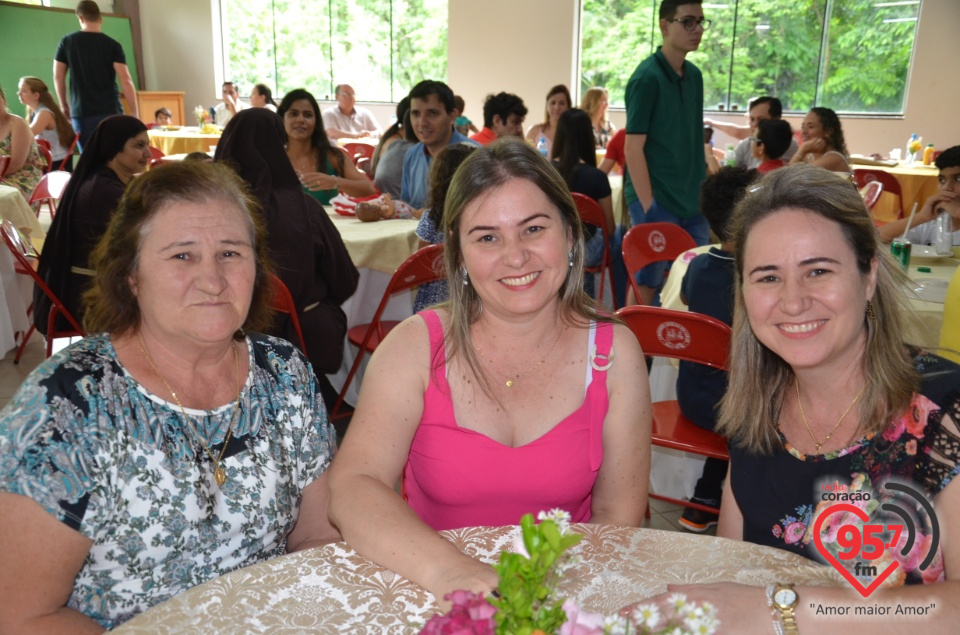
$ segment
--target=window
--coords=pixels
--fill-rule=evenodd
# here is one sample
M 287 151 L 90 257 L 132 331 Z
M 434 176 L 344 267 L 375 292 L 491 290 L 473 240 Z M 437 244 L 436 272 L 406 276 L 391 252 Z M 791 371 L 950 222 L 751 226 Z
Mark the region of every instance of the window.
M 730 0 L 703 3 L 704 16 L 713 21 L 698 50 L 687 57 L 700 68 L 704 77 L 705 109 L 745 109 L 750 97 L 766 94 L 780 98 L 786 111 L 804 112 L 814 106 L 824 106 L 846 113 L 902 114 L 921 0 Z M 612 105 L 623 106 L 625 86 L 636 65 L 661 43 L 657 14 L 660 0 L 582 0 L 581 79 L 582 89 L 598 84 L 609 88 Z
M 447 0 L 220 0 L 221 22 L 225 78 L 239 83 L 242 94 L 257 83 L 265 83 L 279 96 L 295 88 L 306 88 L 319 99 L 333 99 L 335 84 L 350 83 L 361 101 L 397 101 L 416 83 L 425 78 L 444 80 L 446 76 Z

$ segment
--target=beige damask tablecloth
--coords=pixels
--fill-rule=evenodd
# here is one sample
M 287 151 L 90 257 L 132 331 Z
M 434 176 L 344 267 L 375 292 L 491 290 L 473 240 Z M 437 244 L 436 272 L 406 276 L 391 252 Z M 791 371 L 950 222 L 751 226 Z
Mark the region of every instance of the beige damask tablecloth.
M 332 210 L 332 206 L 326 206 L 328 214 L 339 232 L 356 267 L 370 269 L 391 274 L 411 255 L 418 249 L 419 241 L 415 233 L 418 221 L 413 219 L 393 219 L 376 222 L 362 222 L 355 217 L 339 215 Z
M 181 633 L 329 633 L 374 634 L 415 633 L 437 609 L 431 595 L 418 586 L 356 554 L 346 543 L 338 543 L 286 556 L 237 571 L 197 587 L 143 613 L 114 631 L 125 635 Z M 665 591 L 667 584 L 725 581 L 762 585 L 778 580 L 817 585 L 838 585 L 839 577 L 833 570 L 787 552 L 736 541 L 673 532 L 592 525 L 574 525 L 585 537 L 574 550 L 582 558 L 560 583 L 561 593 L 578 599 L 586 610 L 614 613 L 623 606 Z M 463 551 L 492 563 L 520 531 L 515 527 L 457 529 L 443 533 Z

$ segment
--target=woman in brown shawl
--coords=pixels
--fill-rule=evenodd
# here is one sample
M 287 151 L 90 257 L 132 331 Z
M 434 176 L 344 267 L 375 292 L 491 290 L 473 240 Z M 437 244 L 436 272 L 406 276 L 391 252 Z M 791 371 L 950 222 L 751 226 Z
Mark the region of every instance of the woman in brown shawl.
M 217 146 L 215 160 L 230 163 L 249 185 L 260 202 L 267 229 L 271 257 L 276 266 L 276 272 L 293 295 L 307 346 L 306 353 L 320 381 L 328 407 L 336 400 L 336 392 L 323 375 L 340 369 L 347 326 L 346 317 L 340 305 L 356 291 L 359 275 L 337 230 L 320 204 L 304 192 L 283 147 L 284 130 L 282 121 L 276 114 L 264 109 L 247 109 L 231 118 Z M 297 342 L 289 319 L 278 320 L 272 334 Z

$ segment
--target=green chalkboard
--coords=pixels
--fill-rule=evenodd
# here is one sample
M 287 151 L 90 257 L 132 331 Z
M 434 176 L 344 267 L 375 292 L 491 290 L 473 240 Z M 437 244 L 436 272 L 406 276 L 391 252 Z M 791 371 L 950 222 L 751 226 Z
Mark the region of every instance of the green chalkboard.
M 24 108 L 16 96 L 19 78 L 25 76 L 36 76 L 45 81 L 56 99 L 56 94 L 53 79 L 53 58 L 61 37 L 80 29 L 75 12 L 71 10 L 46 8 L 6 2 L 0 2 L 0 41 L 2 48 L 0 55 L 0 84 L 3 88 L 10 112 L 24 116 Z M 132 36 L 130 18 L 103 14 L 102 31 L 119 42 L 124 49 L 128 68 L 133 79 L 134 86 L 139 86 Z

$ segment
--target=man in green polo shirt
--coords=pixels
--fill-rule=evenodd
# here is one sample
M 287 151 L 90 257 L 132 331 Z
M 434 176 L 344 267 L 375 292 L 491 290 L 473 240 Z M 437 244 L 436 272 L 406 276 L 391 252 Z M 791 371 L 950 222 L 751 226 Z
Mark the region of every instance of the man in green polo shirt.
M 683 227 L 699 245 L 707 244 L 709 237 L 708 223 L 699 211 L 698 199 L 700 186 L 706 175 L 703 145 L 703 82 L 700 70 L 685 59 L 687 54 L 697 49 L 709 21 L 704 19 L 700 0 L 662 0 L 659 10 L 659 22 L 664 44 L 651 56 L 640 63 L 627 84 L 626 93 L 627 117 L 625 151 L 627 170 L 624 180 L 625 195 L 632 223 L 669 222 Z M 665 263 L 657 263 L 644 268 L 638 275 L 642 304 L 650 304 L 662 281 Z

